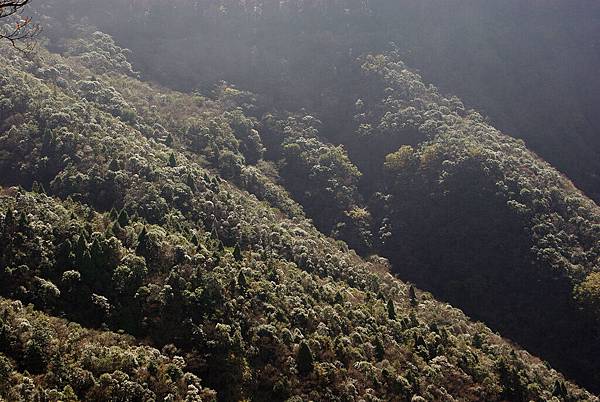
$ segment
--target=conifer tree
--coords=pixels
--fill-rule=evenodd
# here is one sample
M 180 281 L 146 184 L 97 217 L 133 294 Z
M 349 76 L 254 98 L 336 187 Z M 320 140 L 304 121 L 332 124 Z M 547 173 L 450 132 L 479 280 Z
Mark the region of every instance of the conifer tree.
M 19 229 L 25 229 L 28 223 L 28 219 L 26 214 L 23 210 L 20 214 L 18 223 Z
M 395 307 L 394 303 L 392 299 L 389 299 L 387 305 L 388 318 L 391 320 L 395 320 L 396 318 L 396 314 Z
M 211 238 L 218 241 L 219 239 L 217 224 L 216 220 L 214 220 L 211 229 Z
M 247 280 L 245 275 L 243 271 L 240 271 L 238 275 L 238 285 L 241 290 L 245 290 L 247 287 Z
M 233 253 L 234 259 L 237 261 L 242 261 L 243 257 L 242 256 L 240 245 L 239 243 L 236 243 Z
M 553 392 L 553 396 L 558 397 L 563 397 L 563 398 L 568 396 L 568 391 L 565 386 L 563 382 L 557 379 L 558 380 L 555 380 Z
M 4 220 L 4 224 L 7 229 L 12 229 L 12 228 L 14 225 L 14 214 L 12 210 L 12 209 L 9 208 L 6 213 Z
M 383 343 L 380 337 L 376 337 L 375 340 L 375 355 L 380 362 L 384 357 L 385 353 L 385 348 Z
M 199 246 L 200 243 L 198 237 L 196 233 L 194 233 L 191 239 L 191 243 L 195 246 Z
M 145 250 L 147 244 L 148 238 L 146 226 L 144 226 L 142 230 L 138 236 L 138 244 L 136 250 L 137 253 L 143 255 L 143 250 Z
M 186 179 L 186 183 L 194 193 L 197 189 L 194 179 L 191 174 L 188 174 Z
M 411 305 L 416 306 L 418 301 L 415 289 L 413 285 L 410 285 L 409 290 L 409 297 Z
M 300 344 L 296 360 L 298 369 L 298 371 L 301 375 L 305 376 L 309 374 L 313 371 L 314 367 L 314 360 L 312 352 L 308 344 L 304 341 Z
M 129 216 L 126 210 L 123 209 L 119 214 L 117 221 L 122 228 L 127 226 L 129 223 Z
M 174 153 L 170 153 L 169 160 L 169 166 L 172 167 L 176 167 L 177 165 L 176 157 L 175 157 Z
M 123 230 L 121 226 L 117 220 L 112 226 L 112 234 L 116 236 L 117 238 L 122 234 Z
M 118 213 L 116 209 L 113 206 L 110 211 L 109 216 L 111 220 L 112 221 L 114 222 L 118 217 Z

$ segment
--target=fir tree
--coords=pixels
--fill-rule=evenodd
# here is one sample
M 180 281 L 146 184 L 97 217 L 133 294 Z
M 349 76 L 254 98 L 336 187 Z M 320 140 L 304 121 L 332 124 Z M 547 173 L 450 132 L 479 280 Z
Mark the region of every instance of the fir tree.
M 376 337 L 375 340 L 375 354 L 376 358 L 380 361 L 384 358 L 385 352 L 385 348 L 383 343 L 380 337 Z
M 75 249 L 74 251 L 75 255 L 77 258 L 81 258 L 86 250 L 88 249 L 88 247 L 87 243 L 83 234 L 80 234 L 78 239 L 75 245 Z
M 170 153 L 169 160 L 169 166 L 172 167 L 176 167 L 177 165 L 176 157 L 175 157 L 174 153 Z
M 389 299 L 387 305 L 388 318 L 391 320 L 395 320 L 397 316 L 396 315 L 395 307 L 394 303 L 392 299 Z
M 568 394 L 566 387 L 563 382 L 557 379 L 558 380 L 555 380 L 553 392 L 553 396 L 558 397 L 566 397 Z
M 123 230 L 118 220 L 112 225 L 112 232 L 115 236 L 119 237 L 122 234 Z
M 418 301 L 415 289 L 413 285 L 410 285 L 409 290 L 409 297 L 411 305 L 415 306 L 416 304 L 417 306 Z
M 18 223 L 19 229 L 23 229 L 27 227 L 28 223 L 28 219 L 26 214 L 23 210 L 20 214 Z
M 123 209 L 119 214 L 117 221 L 122 228 L 127 226 L 129 223 L 129 216 L 126 210 Z
M 186 183 L 194 193 L 197 189 L 194 178 L 193 177 L 191 174 L 188 174 L 186 179 Z
M 219 240 L 219 238 L 217 226 L 217 222 L 218 221 L 214 220 L 212 225 L 211 232 L 211 236 L 213 240 Z
M 142 230 L 138 236 L 138 244 L 136 250 L 137 254 L 143 254 L 142 251 L 145 250 L 147 244 L 148 238 L 148 236 L 146 226 L 144 226 Z
M 247 287 L 247 280 L 245 275 L 243 271 L 240 271 L 238 275 L 238 280 L 237 280 L 239 288 L 244 291 Z
M 300 344 L 296 360 L 299 373 L 304 376 L 309 374 L 313 371 L 314 367 L 314 360 L 312 352 L 308 344 L 304 341 Z
M 110 211 L 109 216 L 112 222 L 113 220 L 113 222 L 118 218 L 118 214 L 119 215 L 117 211 L 113 206 Z
M 236 243 L 233 253 L 234 259 L 237 261 L 242 261 L 243 257 L 242 256 L 241 249 L 239 243 Z
M 174 143 L 174 139 L 171 133 L 169 133 L 166 138 L 165 141 L 165 145 L 169 146 L 170 148 Z
M 6 213 L 4 220 L 5 227 L 8 229 L 10 228 L 11 230 L 14 225 L 14 214 L 12 210 L 12 209 L 9 208 Z

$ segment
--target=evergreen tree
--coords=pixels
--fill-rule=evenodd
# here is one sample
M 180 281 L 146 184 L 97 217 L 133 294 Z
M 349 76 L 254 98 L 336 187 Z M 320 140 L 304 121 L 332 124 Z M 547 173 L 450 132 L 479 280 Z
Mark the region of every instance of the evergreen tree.
M 144 226 L 142 230 L 138 236 L 138 244 L 136 248 L 136 253 L 142 255 L 144 255 L 144 251 L 145 251 L 147 247 L 148 237 L 146 226 Z
M 117 237 L 118 237 L 122 234 L 123 230 L 121 224 L 120 226 L 118 219 L 112 226 L 112 233 Z
M 242 256 L 241 249 L 239 243 L 236 243 L 233 253 L 234 259 L 237 261 L 242 261 L 243 257 Z
M 169 166 L 172 167 L 176 167 L 177 165 L 176 157 L 175 157 L 174 153 L 170 153 L 169 160 Z
M 166 138 L 165 140 L 165 144 L 170 147 L 174 144 L 174 139 L 171 133 L 169 133 Z
M 87 243 L 83 234 L 80 234 L 78 239 L 75 245 L 75 248 L 74 253 L 77 258 L 81 258 L 86 250 L 88 249 L 88 247 Z
M 238 287 L 239 285 L 240 289 L 245 290 L 247 287 L 247 280 L 245 275 L 243 271 L 240 271 L 238 275 Z
M 186 183 L 194 193 L 197 189 L 194 178 L 193 177 L 191 174 L 188 174 L 186 179 Z
M 308 344 L 304 341 L 300 344 L 296 359 L 298 371 L 301 375 L 305 376 L 309 374 L 313 371 L 314 367 L 314 360 L 312 352 Z
M 110 211 L 109 216 L 112 222 L 113 220 L 113 222 L 118 218 L 118 214 L 119 215 L 117 211 L 113 206 Z
M 13 210 L 9 208 L 6 213 L 4 220 L 4 225 L 7 230 L 9 230 L 13 228 L 14 224 L 14 215 Z
M 117 221 L 122 228 L 127 226 L 129 223 L 129 216 L 126 210 L 124 208 L 119 214 Z
M 211 235 L 212 239 L 217 240 L 219 239 L 218 233 L 217 222 L 218 221 L 214 220 L 211 229 Z
M 392 299 L 389 299 L 387 305 L 388 318 L 391 320 L 395 320 L 396 318 L 396 314 L 395 307 L 394 303 Z
M 20 213 L 18 225 L 21 230 L 27 227 L 28 223 L 28 221 L 27 214 L 23 211 Z
M 565 386 L 563 382 L 557 379 L 558 380 L 555 380 L 553 392 L 553 396 L 558 397 L 563 397 L 563 398 L 568 396 L 568 391 Z
M 415 306 L 416 304 L 417 306 L 418 301 L 415 289 L 413 285 L 410 285 L 409 290 L 409 297 L 411 305 Z
M 376 337 L 375 340 L 375 354 L 376 358 L 380 361 L 384 358 L 385 352 L 385 348 L 383 343 L 380 337 Z

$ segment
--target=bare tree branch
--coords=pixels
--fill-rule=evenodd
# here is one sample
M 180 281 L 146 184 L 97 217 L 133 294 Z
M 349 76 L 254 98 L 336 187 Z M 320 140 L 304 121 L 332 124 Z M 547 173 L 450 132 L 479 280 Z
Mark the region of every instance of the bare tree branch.
M 0 18 L 4 18 L 11 15 L 15 14 L 23 7 L 28 4 L 30 0 L 0 0 Z
M 3 28 L 0 24 L 0 40 L 8 40 L 16 49 L 25 53 L 33 50 L 35 44 L 28 41 L 38 35 L 41 30 L 38 24 L 33 24 L 31 17 L 20 17 L 18 14 L 31 0 L 0 0 L 0 19 L 8 18 L 8 28 Z M 18 46 L 17 43 L 27 43 L 24 47 Z

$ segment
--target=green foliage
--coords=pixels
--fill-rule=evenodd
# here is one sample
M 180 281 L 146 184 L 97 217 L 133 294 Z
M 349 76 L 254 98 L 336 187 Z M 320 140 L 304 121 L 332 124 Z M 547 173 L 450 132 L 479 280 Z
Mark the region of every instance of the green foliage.
M 214 391 L 203 387 L 198 377 L 187 372 L 174 381 L 164 375 L 172 365 L 185 366 L 185 361 L 180 357 L 169 357 L 152 348 L 145 346 L 136 346 L 132 338 L 107 332 L 101 333 L 84 329 L 76 324 L 49 317 L 30 308 L 24 308 L 20 302 L 0 299 L 0 311 L 3 317 L 1 325 L 3 341 L 10 340 L 10 343 L 3 343 L 0 359 L 0 395 L 8 400 L 22 401 L 48 398 L 63 401 L 119 399 L 124 400 L 141 400 L 165 398 L 169 395 L 176 400 L 184 400 L 193 386 L 201 400 L 212 401 L 216 400 Z M 153 374 L 145 368 L 154 367 Z
M 588 311 L 600 321 L 600 272 L 591 272 L 582 283 L 578 285 L 575 292 L 576 300 Z
M 170 400 L 279 400 L 294 396 L 303 400 L 391 400 L 395 398 L 435 400 L 498 401 L 513 396 L 541 401 L 552 397 L 557 379 L 562 382 L 573 400 L 594 400 L 592 396 L 512 346 L 481 324 L 473 324 L 459 311 L 425 293 L 411 306 L 411 288 L 388 274 L 386 262 L 376 257 L 364 262 L 344 244 L 321 235 L 277 181 L 281 179 L 318 225 L 362 246 L 365 253 L 372 251 L 369 241 L 372 226 L 378 234 L 386 217 L 391 237 L 385 252 L 406 246 L 397 236 L 416 232 L 419 226 L 403 225 L 405 202 L 429 199 L 408 183 L 432 182 L 445 157 L 467 162 L 467 173 L 479 172 L 486 147 L 457 147 L 456 155 L 415 145 L 408 166 L 378 181 L 371 171 L 366 179 L 381 187 L 380 208 L 362 204 L 359 188 L 362 175 L 345 148 L 320 138 L 323 125 L 311 115 L 278 113 L 255 119 L 252 96 L 227 86 L 218 89 L 214 99 L 159 90 L 117 72 L 85 82 L 92 72 L 78 59 L 44 53 L 49 63 L 70 65 L 60 86 L 19 57 L 2 58 L 0 94 L 11 128 L 0 128 L 0 168 L 2 172 L 0 196 L 0 292 L 9 307 L 31 302 L 35 308 L 67 318 L 70 324 L 21 307 L 3 316 L 0 346 L 8 361 L 3 370 L 16 379 L 0 390 L 2 397 L 14 401 L 16 391 L 32 389 L 26 400 L 44 400 L 50 392 L 59 400 Z M 371 133 L 376 137 L 394 136 L 394 122 L 413 113 L 430 116 L 433 123 L 424 124 L 422 137 L 434 140 L 439 113 L 411 109 L 396 117 L 397 99 L 392 97 L 371 116 L 382 121 Z M 439 96 L 427 92 L 414 76 L 383 56 L 367 60 L 365 69 L 386 78 L 401 76 L 404 84 L 434 108 Z M 8 186 L 17 184 L 30 189 L 34 180 L 46 186 L 48 195 Z M 479 347 L 472 346 L 476 335 L 487 341 Z M 381 158 L 398 148 L 376 150 Z M 45 322 L 39 331 L 30 329 L 35 321 Z M 378 99 L 365 98 L 365 110 Z M 406 259 L 407 267 L 420 265 L 413 259 Z M 108 330 L 127 332 L 129 336 L 115 335 Z M 161 352 L 146 346 L 141 343 L 162 347 Z M 82 330 L 76 322 L 97 330 Z

